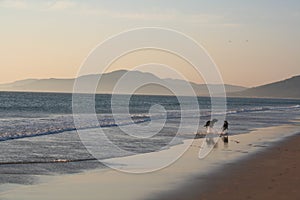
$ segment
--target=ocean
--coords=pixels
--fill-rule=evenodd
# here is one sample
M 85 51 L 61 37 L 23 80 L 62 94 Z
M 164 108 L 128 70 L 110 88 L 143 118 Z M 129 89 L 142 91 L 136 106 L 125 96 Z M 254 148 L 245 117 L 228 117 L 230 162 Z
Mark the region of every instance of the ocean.
M 37 181 L 36 175 L 49 175 L 75 173 L 91 169 L 107 167 L 94 159 L 81 141 L 74 124 L 72 112 L 72 94 L 52 93 L 8 92 L 0 92 L 0 183 L 30 184 Z M 184 125 L 178 134 L 181 119 L 182 108 L 177 97 L 171 96 L 157 96 L 135 95 L 130 98 L 129 106 L 130 120 L 124 116 L 124 112 L 115 113 L 119 118 L 117 122 L 112 115 L 111 104 L 111 95 L 97 94 L 95 98 L 95 108 L 98 124 L 88 118 L 80 124 L 80 129 L 96 133 L 98 129 L 102 129 L 109 140 L 125 151 L 117 151 L 105 142 L 99 144 L 101 151 L 101 158 L 106 159 L 142 153 L 152 152 L 161 150 L 172 141 L 172 145 L 181 144 L 184 140 L 194 138 L 196 132 L 192 132 L 188 124 L 199 123 L 195 117 L 200 115 L 199 132 L 205 131 L 203 126 L 210 117 L 210 97 L 197 97 L 200 113 L 194 113 L 193 106 L 189 106 L 190 97 L 183 97 L 188 106 L 184 106 L 188 114 L 184 116 L 189 123 Z M 290 99 L 235 98 L 227 98 L 227 108 L 226 113 L 221 113 L 229 123 L 229 135 L 248 133 L 252 130 L 259 128 L 294 123 L 293 120 L 300 117 L 300 100 Z M 150 122 L 155 127 L 165 116 L 166 122 L 161 130 L 151 137 L 134 137 L 123 132 L 122 127 L 128 128 L 137 124 L 146 127 Z M 128 96 L 124 95 L 118 95 L 114 106 L 121 107 Z M 161 105 L 166 111 L 166 116 L 158 109 L 150 112 L 149 109 L 154 105 Z M 137 131 L 135 135 L 147 136 L 147 132 Z

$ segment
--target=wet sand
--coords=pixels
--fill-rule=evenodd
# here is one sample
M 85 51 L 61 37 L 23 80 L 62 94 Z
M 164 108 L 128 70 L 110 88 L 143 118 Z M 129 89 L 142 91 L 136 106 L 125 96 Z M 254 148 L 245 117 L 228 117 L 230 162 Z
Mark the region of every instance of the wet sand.
M 189 184 L 176 191 L 171 191 L 167 194 L 156 199 L 173 200 L 200 200 L 211 200 L 220 199 L 224 200 L 231 199 L 229 200 L 254 199 L 271 199 L 273 200 L 300 199 L 300 132 L 299 134 L 289 137 L 283 141 L 277 142 L 275 145 L 255 154 L 250 157 L 237 162 L 225 165 L 219 172 L 200 177 L 194 180 Z

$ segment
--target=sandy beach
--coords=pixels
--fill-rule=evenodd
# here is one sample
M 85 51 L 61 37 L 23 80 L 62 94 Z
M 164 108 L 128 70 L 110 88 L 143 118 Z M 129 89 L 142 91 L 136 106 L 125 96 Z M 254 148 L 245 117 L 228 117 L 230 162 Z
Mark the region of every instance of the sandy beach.
M 281 199 L 300 199 L 300 192 L 299 188 L 300 178 L 300 133 L 295 136 L 290 137 L 285 141 L 265 151 L 250 159 L 228 167 L 229 174 L 221 173 L 215 175 L 220 177 L 218 181 L 212 184 L 209 188 L 215 188 L 211 191 L 208 191 L 202 195 L 203 199 L 274 199 L 272 200 Z M 225 174 L 222 177 L 221 174 Z M 199 199 L 198 197 L 193 199 Z
M 300 132 L 297 135 L 289 137 L 283 141 L 279 142 L 272 147 L 267 149 L 239 162 L 229 164 L 223 167 L 223 170 L 208 176 L 201 177 L 201 182 L 199 179 L 195 179 L 180 190 L 181 191 L 176 190 L 165 195 L 153 199 L 166 199 L 179 200 L 188 199 L 195 200 L 201 199 L 206 200 L 225 199 L 238 199 L 271 199 L 275 200 L 294 199 L 300 199 L 299 182 L 300 184 L 300 162 L 299 158 L 300 154 Z M 203 185 L 204 179 L 206 183 L 204 188 L 199 189 L 199 185 Z
M 173 164 L 166 168 L 154 172 L 142 174 L 131 174 L 109 169 L 88 171 L 77 174 L 54 176 L 40 176 L 41 184 L 22 186 L 17 186 L 12 189 L 5 191 L 1 190 L 0 196 L 2 200 L 67 199 L 149 199 L 221 199 L 219 198 L 238 199 L 250 198 L 263 197 L 276 196 L 279 198 L 285 195 L 291 195 L 296 198 L 297 181 L 299 182 L 297 170 L 299 166 L 295 158 L 298 156 L 299 148 L 294 144 L 299 144 L 300 140 L 300 136 L 290 137 L 295 139 L 289 139 L 282 143 L 278 141 L 293 135 L 299 132 L 299 126 L 295 125 L 284 125 L 282 126 L 272 127 L 259 129 L 247 134 L 232 136 L 229 145 L 225 145 L 220 140 L 217 146 L 205 159 L 198 159 L 199 147 L 202 143 L 202 139 L 195 140 L 193 144 L 183 156 Z M 122 164 L 127 162 L 128 158 L 117 158 L 109 161 Z M 163 151 L 175 151 L 182 147 L 178 145 Z M 153 152 L 157 154 L 164 155 L 162 152 Z M 147 154 L 140 155 L 147 158 Z M 134 156 L 129 158 L 135 160 Z M 9 187 L 8 184 L 2 187 Z M 160 159 L 165 159 L 162 155 Z

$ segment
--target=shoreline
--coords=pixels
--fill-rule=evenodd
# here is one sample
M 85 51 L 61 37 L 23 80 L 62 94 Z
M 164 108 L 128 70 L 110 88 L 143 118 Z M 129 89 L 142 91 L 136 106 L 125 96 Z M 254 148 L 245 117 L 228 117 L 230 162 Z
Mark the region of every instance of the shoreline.
M 168 193 L 176 190 L 180 192 L 196 177 L 200 177 L 203 183 L 202 178 L 206 176 L 211 177 L 218 173 L 223 166 L 230 165 L 242 162 L 246 158 L 250 158 L 258 152 L 263 152 L 267 146 L 271 146 L 288 136 L 299 132 L 299 126 L 295 125 L 282 125 L 284 126 L 271 127 L 258 129 L 246 134 L 229 136 L 231 140 L 239 140 L 240 144 L 231 141 L 228 147 L 224 146 L 222 141 L 205 159 L 199 160 L 198 156 L 199 148 L 202 140 L 198 138 L 195 142 L 182 157 L 170 166 L 155 172 L 143 174 L 129 174 L 109 169 L 107 170 L 92 170 L 77 174 L 73 174 L 47 177 L 42 175 L 41 184 L 16 187 L 9 191 L 5 192 L 0 192 L 0 198 L 16 200 L 20 199 L 24 200 L 43 199 L 88 199 L 97 199 L 101 198 L 106 199 L 151 199 L 163 196 Z M 176 151 L 181 145 L 177 145 L 165 151 Z M 117 163 L 122 163 L 124 158 L 120 158 L 113 160 Z M 152 154 L 158 154 L 161 152 L 155 152 Z

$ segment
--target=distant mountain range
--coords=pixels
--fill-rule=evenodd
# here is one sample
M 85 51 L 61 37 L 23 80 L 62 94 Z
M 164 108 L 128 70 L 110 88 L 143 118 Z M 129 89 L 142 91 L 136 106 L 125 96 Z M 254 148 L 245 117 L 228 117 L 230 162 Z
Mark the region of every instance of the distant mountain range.
M 144 86 L 138 89 L 134 94 L 162 95 L 172 95 L 172 92 L 166 88 L 176 88 L 177 95 L 194 95 L 185 88 L 187 81 L 176 79 L 162 79 L 150 73 L 146 73 L 138 71 L 133 71 L 119 70 L 113 72 L 102 74 L 101 78 L 101 82 L 98 83 L 97 93 L 112 93 L 114 87 L 119 79 L 126 73 L 127 80 L 121 85 L 125 85 L 128 88 L 130 88 L 138 83 L 143 81 L 150 82 L 159 83 L 159 84 L 150 84 Z M 45 92 L 62 92 L 69 93 L 73 91 L 73 85 L 75 79 L 57 79 L 51 78 L 49 79 L 29 79 L 18 81 L 12 83 L 6 84 L 0 84 L 0 91 L 10 91 Z M 206 84 L 198 84 L 189 82 L 195 92 L 199 96 L 209 96 L 208 90 Z M 230 85 L 225 85 L 225 89 L 227 93 L 232 93 L 242 91 L 246 89 L 245 87 Z M 89 84 L 98 78 L 98 75 L 86 75 L 78 78 L 84 81 L 83 83 Z M 126 91 L 126 87 L 122 92 L 124 94 L 131 94 L 131 90 Z M 219 85 L 209 85 L 212 87 L 219 88 Z M 159 85 L 161 84 L 167 87 L 163 87 Z
M 294 77 L 284 80 L 264 85 L 247 89 L 246 90 L 232 93 L 228 94 L 231 96 L 246 97 L 262 97 L 283 98 L 300 98 L 300 76 L 294 76 Z
M 174 94 L 167 88 L 176 88 L 177 95 L 194 95 L 186 89 L 186 82 L 190 84 L 194 90 L 196 95 L 201 96 L 210 96 L 206 84 L 198 84 L 177 79 L 162 79 L 150 73 L 146 73 L 138 71 L 133 71 L 119 70 L 113 72 L 102 74 L 101 78 L 101 82 L 99 82 L 97 89 L 97 93 L 103 93 L 107 94 L 112 93 L 114 87 L 119 79 L 126 73 L 127 80 L 121 86 L 126 86 L 122 93 L 123 94 L 131 94 L 131 91 L 126 89 L 134 86 L 141 81 L 158 83 L 160 84 L 149 84 L 139 88 L 135 92 L 135 94 L 160 95 L 170 95 Z M 296 76 L 289 79 L 268 84 L 257 87 L 249 88 L 233 85 L 229 85 L 225 84 L 225 88 L 227 96 L 244 97 L 260 97 L 283 98 L 300 98 L 300 76 Z M 57 79 L 51 78 L 49 79 L 28 79 L 6 84 L 0 84 L 0 91 L 15 91 L 38 92 L 58 92 L 71 93 L 73 90 L 73 86 L 75 79 Z M 98 75 L 86 75 L 79 78 L 87 85 L 98 79 Z M 210 85 L 211 88 L 219 88 L 219 85 Z M 167 86 L 165 87 L 159 86 L 161 84 Z

